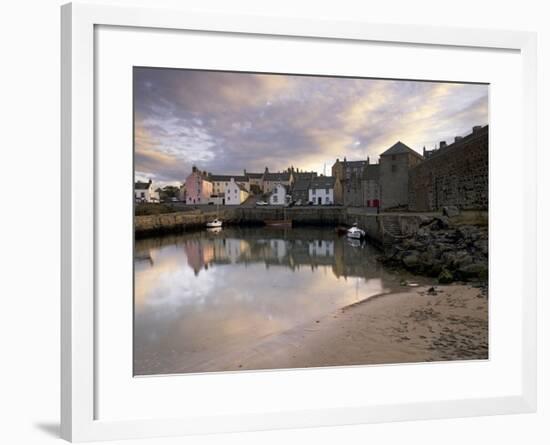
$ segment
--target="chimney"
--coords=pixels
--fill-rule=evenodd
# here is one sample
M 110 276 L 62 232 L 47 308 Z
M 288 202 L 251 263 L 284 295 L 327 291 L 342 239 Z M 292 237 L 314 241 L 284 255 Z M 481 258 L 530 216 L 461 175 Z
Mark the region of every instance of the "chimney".
M 440 148 L 445 148 L 447 146 L 446 141 L 440 141 L 440 142 L 439 148 L 442 149 Z
M 481 130 L 482 127 L 480 126 L 474 126 L 472 130 L 473 133 L 475 133 Z
M 456 136 L 454 139 L 455 143 L 460 141 L 464 138 L 461 136 Z
M 268 173 L 269 171 L 267 165 L 265 168 L 265 173 Z
M 348 161 L 347 160 L 345 156 L 344 159 L 344 163 Z
M 245 168 L 243 171 L 244 172 L 244 176 L 246 176 L 247 172 Z
M 148 182 L 149 185 L 152 184 L 152 180 L 150 178 Z
M 192 171 L 194 174 L 197 170 L 197 167 L 196 166 L 192 166 Z
M 424 145 L 423 150 L 423 155 L 425 158 L 426 154 L 426 148 Z
M 339 163 L 340 162 L 338 157 L 337 159 L 336 157 L 336 163 Z

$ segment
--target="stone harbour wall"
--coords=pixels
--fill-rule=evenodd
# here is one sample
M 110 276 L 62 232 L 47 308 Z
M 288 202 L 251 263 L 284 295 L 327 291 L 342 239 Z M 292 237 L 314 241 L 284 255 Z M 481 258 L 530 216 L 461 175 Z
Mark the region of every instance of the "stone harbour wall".
M 139 215 L 135 217 L 135 237 L 141 237 L 158 234 L 183 232 L 189 230 L 201 229 L 205 227 L 206 222 L 218 217 L 223 220 L 224 224 L 261 225 L 266 220 L 274 220 L 291 219 L 295 225 L 336 225 L 345 223 L 345 210 L 337 206 L 317 207 L 313 206 L 301 208 L 257 208 L 229 207 L 220 208 L 219 212 L 214 210 L 210 211 L 191 211 L 167 213 L 155 215 Z

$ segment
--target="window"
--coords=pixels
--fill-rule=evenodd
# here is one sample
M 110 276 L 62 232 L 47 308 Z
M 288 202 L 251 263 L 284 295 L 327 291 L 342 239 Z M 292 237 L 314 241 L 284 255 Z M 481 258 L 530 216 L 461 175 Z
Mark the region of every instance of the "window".
M 330 202 L 330 200 L 328 196 L 325 198 L 325 201 L 328 205 Z
M 328 186 L 325 190 L 325 193 L 328 194 L 329 194 L 329 190 Z
M 273 198 L 273 202 L 276 203 L 278 202 L 278 197 L 275 193 L 272 197 Z
M 143 199 L 145 196 L 145 192 L 141 192 L 141 194 L 140 194 Z

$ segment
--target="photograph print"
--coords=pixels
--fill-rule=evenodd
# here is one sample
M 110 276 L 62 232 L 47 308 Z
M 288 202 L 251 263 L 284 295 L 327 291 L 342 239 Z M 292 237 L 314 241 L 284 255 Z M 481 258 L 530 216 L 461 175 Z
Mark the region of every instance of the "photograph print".
M 236 72 L 152 67 L 133 67 L 134 229 L 133 372 L 137 376 L 419 363 L 488 360 L 488 230 L 489 84 L 446 81 L 317 76 L 302 74 Z

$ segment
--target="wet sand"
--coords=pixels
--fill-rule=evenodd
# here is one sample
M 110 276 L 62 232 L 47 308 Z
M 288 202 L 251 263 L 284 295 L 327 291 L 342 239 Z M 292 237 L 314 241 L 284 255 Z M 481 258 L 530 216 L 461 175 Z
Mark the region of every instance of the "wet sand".
M 317 367 L 333 366 L 483 359 L 488 359 L 488 301 L 479 288 L 456 284 L 436 287 L 436 292 L 428 292 L 429 287 L 403 288 L 403 292 L 388 294 L 371 298 L 336 311 L 324 317 L 296 327 L 288 331 L 263 338 L 253 347 L 246 350 L 232 350 L 210 362 L 201 365 L 199 372 Z

